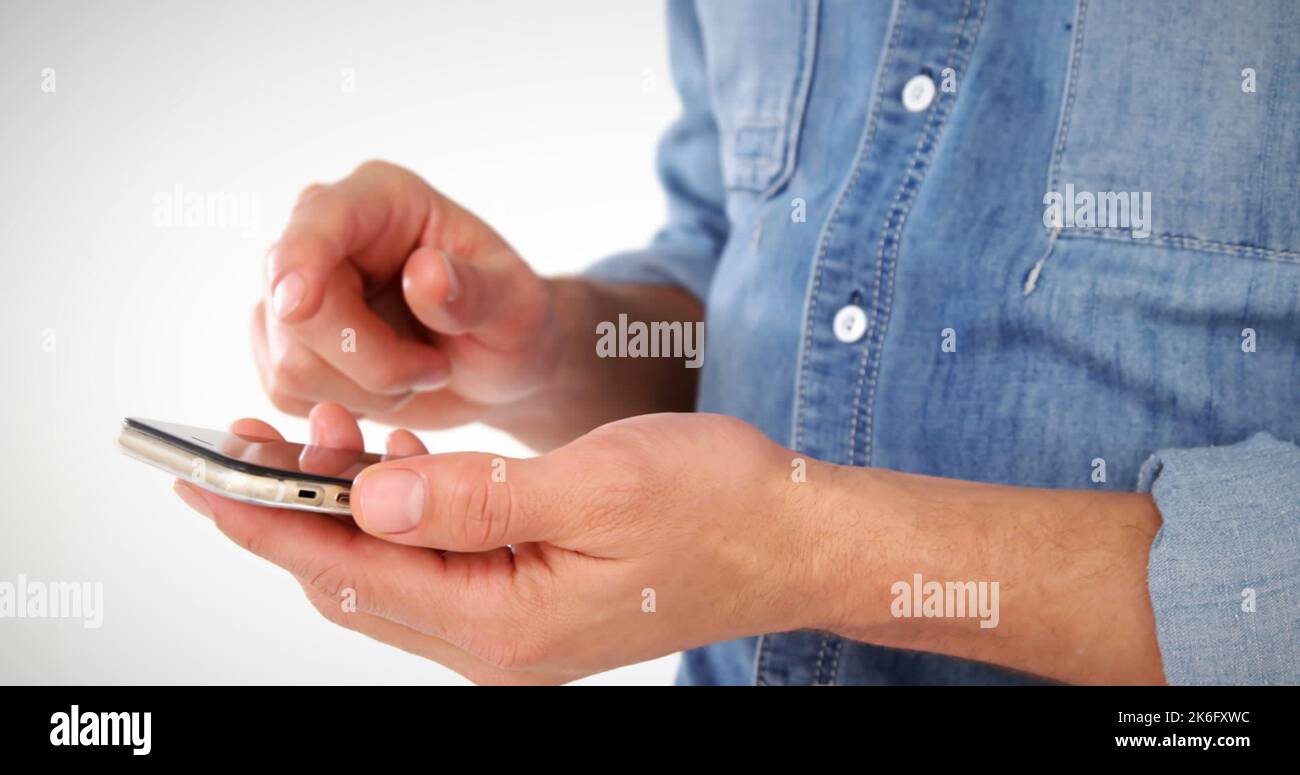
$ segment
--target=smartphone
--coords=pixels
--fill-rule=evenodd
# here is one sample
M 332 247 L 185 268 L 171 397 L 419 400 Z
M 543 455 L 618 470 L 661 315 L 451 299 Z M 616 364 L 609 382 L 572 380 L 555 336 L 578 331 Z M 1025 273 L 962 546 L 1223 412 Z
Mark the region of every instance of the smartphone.
M 350 488 L 353 480 L 365 467 L 389 458 L 378 454 L 320 447 L 132 417 L 124 419 L 117 438 L 118 447 L 128 456 L 154 466 L 218 495 L 261 505 L 350 516 Z

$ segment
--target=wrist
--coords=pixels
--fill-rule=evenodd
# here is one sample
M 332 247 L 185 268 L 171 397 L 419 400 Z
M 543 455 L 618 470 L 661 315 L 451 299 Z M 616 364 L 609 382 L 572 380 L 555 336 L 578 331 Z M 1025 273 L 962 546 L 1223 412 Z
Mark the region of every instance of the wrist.
M 560 427 L 565 417 L 574 415 L 566 408 L 580 398 L 585 382 L 581 377 L 581 371 L 589 366 L 585 348 L 586 338 L 582 335 L 586 319 L 591 317 L 594 304 L 594 293 L 588 282 L 579 278 L 542 278 L 551 311 L 548 324 L 552 331 L 549 335 L 557 342 L 555 359 L 533 391 L 513 402 L 485 407 L 481 422 L 503 431 L 542 451 L 560 445 L 584 433 L 588 428 L 571 429 Z
M 809 460 L 807 486 L 816 505 L 806 524 L 809 554 L 806 605 L 796 628 L 822 630 L 857 639 L 868 639 L 868 634 L 891 623 L 891 587 L 908 564 L 909 546 L 918 539 L 905 518 L 908 513 L 905 491 L 895 484 L 896 473 L 883 469 L 837 465 Z
M 699 303 L 681 288 L 655 285 L 614 285 L 577 277 L 544 279 L 554 314 L 552 320 L 559 343 L 557 361 L 544 383 L 524 399 L 486 411 L 483 422 L 510 433 L 531 446 L 543 450 L 559 446 L 601 425 L 631 416 L 659 412 L 688 412 L 694 408 L 697 371 L 674 359 L 602 357 L 597 348 L 599 323 L 619 321 L 622 315 L 635 322 L 697 322 L 703 314 Z

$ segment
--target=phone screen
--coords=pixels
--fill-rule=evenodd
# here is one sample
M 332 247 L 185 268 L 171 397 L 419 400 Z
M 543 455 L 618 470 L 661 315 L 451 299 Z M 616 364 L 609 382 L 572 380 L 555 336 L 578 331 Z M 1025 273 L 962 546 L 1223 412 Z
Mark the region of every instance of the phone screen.
M 201 456 L 218 460 L 231 468 L 252 474 L 290 475 L 294 478 L 328 483 L 349 484 L 364 468 L 387 458 L 378 454 L 322 447 L 235 434 L 227 432 L 137 418 L 126 418 L 126 424 L 133 429 L 171 443 Z

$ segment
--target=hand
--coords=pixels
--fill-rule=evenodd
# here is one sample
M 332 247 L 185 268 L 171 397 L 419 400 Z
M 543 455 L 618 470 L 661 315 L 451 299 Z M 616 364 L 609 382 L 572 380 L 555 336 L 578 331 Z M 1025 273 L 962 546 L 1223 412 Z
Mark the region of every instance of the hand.
M 381 162 L 368 162 L 339 182 L 304 189 L 282 236 L 269 255 L 265 299 L 256 307 L 252 329 L 253 350 L 262 382 L 277 409 L 304 416 L 316 401 L 338 401 L 354 411 L 400 425 L 446 427 L 480 419 L 486 407 L 513 402 L 539 389 L 557 365 L 559 336 L 548 288 L 493 229 L 405 169 Z
M 354 482 L 353 508 L 357 526 L 306 512 L 264 508 L 215 496 L 178 481 L 178 494 L 241 546 L 291 571 L 327 619 L 443 664 L 478 683 L 555 683 L 715 641 L 767 632 L 819 626 L 821 592 L 814 588 L 818 517 L 794 496 L 789 453 L 744 422 L 716 415 L 649 415 L 608 424 L 549 454 L 519 461 L 478 453 L 428 454 L 412 433 L 396 430 L 387 443 L 391 455 L 416 455 L 371 466 Z M 359 450 L 362 438 L 353 418 L 341 406 L 326 404 L 311 412 L 312 444 Z M 277 439 L 274 429 L 253 419 L 234 423 L 233 432 Z M 347 599 L 355 599 L 355 613 L 342 608 Z

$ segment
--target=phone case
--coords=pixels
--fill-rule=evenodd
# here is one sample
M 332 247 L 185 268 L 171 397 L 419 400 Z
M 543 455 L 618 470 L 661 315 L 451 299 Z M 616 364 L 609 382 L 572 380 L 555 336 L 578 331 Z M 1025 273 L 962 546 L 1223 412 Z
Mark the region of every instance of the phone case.
M 189 450 L 123 425 L 117 436 L 118 447 L 127 456 L 165 471 L 218 495 L 259 505 L 350 516 L 350 487 L 341 484 L 249 473 L 233 469 L 218 459 Z

